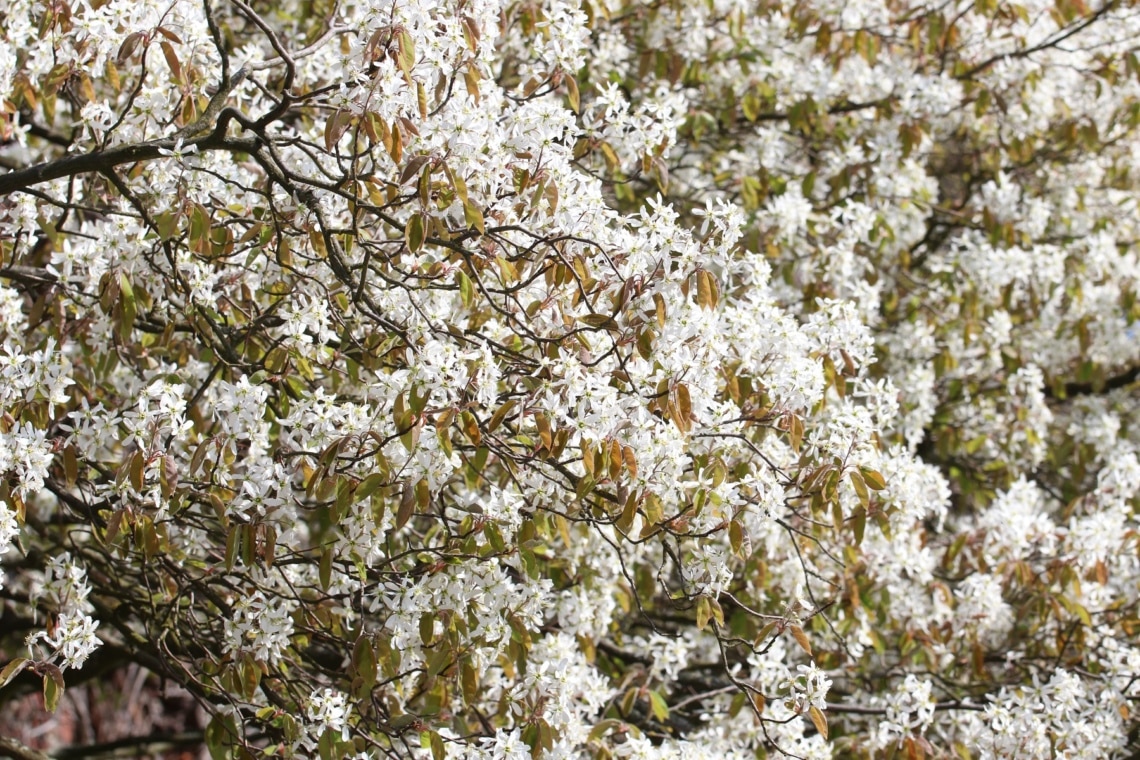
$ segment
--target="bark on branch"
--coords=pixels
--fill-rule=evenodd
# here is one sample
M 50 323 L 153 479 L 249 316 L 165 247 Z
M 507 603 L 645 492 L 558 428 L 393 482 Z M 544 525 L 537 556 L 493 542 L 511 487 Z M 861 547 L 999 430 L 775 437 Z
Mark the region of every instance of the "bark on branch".
M 39 164 L 20 170 L 0 175 L 0 197 L 52 180 L 89 173 L 105 172 L 123 164 L 152 160 L 169 154 L 178 143 L 174 136 L 60 159 Z M 233 152 L 251 152 L 257 147 L 256 138 L 233 138 L 225 136 L 223 122 L 212 132 L 197 139 L 187 140 L 181 144 L 184 149 L 194 148 L 199 152 L 214 150 L 225 150 Z
M 1068 382 L 1063 385 L 1063 395 L 1057 393 L 1057 389 L 1047 383 L 1043 391 L 1047 397 L 1061 399 L 1082 396 L 1101 394 L 1126 387 L 1140 380 L 1140 364 L 1129 368 L 1119 374 L 1108 377 L 1098 382 Z
M 135 758 L 145 755 L 156 756 L 181 749 L 196 747 L 204 743 L 204 733 L 199 730 L 172 735 L 155 735 L 131 737 L 93 745 L 62 748 L 53 754 L 54 760 L 67 760 L 94 759 L 109 760 L 113 758 Z
M 0 736 L 0 758 L 11 758 L 15 760 L 53 760 L 50 756 L 38 750 L 33 749 L 11 738 Z

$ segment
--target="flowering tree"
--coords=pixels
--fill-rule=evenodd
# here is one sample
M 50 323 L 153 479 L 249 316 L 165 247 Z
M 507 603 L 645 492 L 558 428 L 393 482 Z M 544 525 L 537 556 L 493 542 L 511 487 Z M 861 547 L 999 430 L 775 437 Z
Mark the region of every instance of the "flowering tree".
M 0 14 L 0 163 L 0 534 L 3 649 L 0 701 L 34 684 L 52 710 L 67 687 L 128 662 L 187 689 L 212 717 L 203 739 L 213 757 L 1112 757 L 1136 748 L 1140 691 L 1140 603 L 1137 241 L 1140 237 L 1140 12 L 1132 0 L 931 3 L 649 0 L 286 0 L 11 0 Z M 5 741 L 0 755 L 35 754 Z

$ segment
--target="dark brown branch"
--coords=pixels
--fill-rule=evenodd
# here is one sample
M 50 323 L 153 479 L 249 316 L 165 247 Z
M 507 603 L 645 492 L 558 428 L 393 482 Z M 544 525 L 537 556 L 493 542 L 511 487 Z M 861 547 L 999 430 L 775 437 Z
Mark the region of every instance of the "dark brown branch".
M 44 140 L 50 143 L 63 147 L 69 147 L 74 141 L 70 138 L 33 122 L 27 124 L 27 134 Z
M 828 115 L 840 115 L 878 107 L 888 102 L 889 98 L 883 98 L 878 100 L 867 102 L 846 102 L 837 104 L 827 108 L 823 111 Z M 754 120 L 758 122 L 783 121 L 789 120 L 792 116 L 787 112 L 781 111 L 759 113 Z
M 1116 9 L 1117 4 L 1115 0 L 1111 0 L 1093 14 L 1083 17 L 1077 24 L 1058 30 L 1057 34 L 1053 35 L 1033 46 L 1012 52 L 996 54 L 978 63 L 955 77 L 960 80 L 969 79 L 986 70 L 1001 60 L 1023 58 L 1050 48 L 1054 48 L 1073 36 L 1081 32 L 1112 11 Z
M 1063 384 L 1063 394 L 1057 393 L 1057 389 L 1047 383 L 1043 391 L 1045 396 L 1058 400 L 1078 396 L 1085 396 L 1104 393 L 1126 387 L 1140 380 L 1140 365 L 1136 365 L 1121 373 L 1096 382 L 1071 382 Z
M 871 715 L 875 716 L 886 715 L 887 709 L 883 707 L 876 707 L 864 705 L 848 705 L 829 702 L 825 710 L 830 714 L 842 714 Z M 936 711 L 951 711 L 955 710 L 982 711 L 986 709 L 986 704 L 974 704 L 955 700 L 938 702 L 933 706 Z
M 7 279 L 28 286 L 35 286 L 55 283 L 58 278 L 48 270 L 42 268 L 18 265 L 13 265 L 0 270 L 0 279 Z
M 57 760 L 75 760 L 91 758 L 135 758 L 146 755 L 156 756 L 175 750 L 199 746 L 204 742 L 204 732 L 197 731 L 166 736 L 156 735 L 126 738 L 99 744 L 62 748 L 52 755 Z
M 0 196 L 23 190 L 32 186 L 57 179 L 95 172 L 105 172 L 123 164 L 152 160 L 164 156 L 163 151 L 169 151 L 175 147 L 176 141 L 173 137 L 118 147 L 112 149 L 63 158 L 5 174 L 0 176 Z M 252 152 L 258 143 L 253 138 L 229 138 L 224 135 L 224 123 L 219 123 L 213 132 L 196 140 L 188 140 L 183 144 L 186 149 L 195 148 L 199 151 L 224 150 L 235 152 Z
M 53 760 L 50 756 L 40 751 L 28 747 L 13 739 L 0 736 L 0 758 L 12 758 L 15 760 Z

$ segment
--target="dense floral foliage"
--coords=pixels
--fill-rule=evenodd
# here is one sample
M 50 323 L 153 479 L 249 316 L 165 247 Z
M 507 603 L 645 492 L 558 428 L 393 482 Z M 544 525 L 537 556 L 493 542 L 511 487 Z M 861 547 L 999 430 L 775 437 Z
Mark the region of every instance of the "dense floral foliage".
M 131 661 L 189 690 L 213 717 L 203 739 L 214 757 L 1112 758 L 1140 745 L 1139 393 L 1140 11 L 1132 1 L 714 0 L 7 0 L 0 16 L 0 541 L 4 695 L 40 682 L 50 709 L 66 686 Z

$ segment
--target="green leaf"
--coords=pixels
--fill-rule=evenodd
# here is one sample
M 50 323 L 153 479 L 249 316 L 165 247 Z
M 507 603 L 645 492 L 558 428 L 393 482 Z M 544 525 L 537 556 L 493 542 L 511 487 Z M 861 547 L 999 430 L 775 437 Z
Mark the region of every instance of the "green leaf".
M 396 518 L 396 528 L 398 529 L 407 524 L 413 514 L 416 503 L 416 497 L 414 485 L 406 480 L 402 489 L 400 502 Z
M 58 667 L 48 664 L 42 664 L 40 667 L 44 674 L 43 685 L 44 707 L 50 713 L 55 713 L 58 707 L 59 701 L 65 689 L 65 685 L 62 673 Z
M 432 651 L 427 658 L 427 671 L 430 676 L 436 676 L 442 673 L 449 668 L 453 661 L 453 652 L 449 647 L 442 646 Z
M 253 658 L 251 654 L 246 654 L 239 668 L 241 694 L 247 699 L 252 699 L 260 683 L 262 672 L 260 666 Z
M 327 591 L 331 583 L 331 576 L 333 553 L 332 546 L 327 546 L 321 553 L 318 570 L 319 582 L 322 588 Z
M 17 657 L 8 663 L 0 672 L 0 687 L 4 686 L 29 665 L 31 661 L 27 658 L 21 657 Z
M 658 691 L 652 690 L 648 694 L 653 715 L 658 721 L 663 722 L 667 721 L 669 713 L 669 709 L 665 699 Z
M 136 298 L 134 292 L 125 276 L 121 276 L 119 287 L 120 296 L 117 303 L 118 327 L 118 334 L 121 341 L 128 342 L 132 331 L 137 310 Z
M 709 596 L 709 605 L 713 618 L 719 626 L 724 626 L 725 620 L 723 609 L 718 600 Z
M 711 617 L 711 608 L 708 597 L 703 596 L 698 599 L 696 609 L 696 625 L 698 630 L 702 631 L 706 628 Z
M 485 234 L 485 224 L 483 215 L 481 211 L 472 201 L 468 200 L 464 205 L 464 211 L 465 221 L 468 226 L 475 229 L 481 234 Z
M 354 493 L 354 501 L 359 502 L 369 497 L 385 483 L 385 477 L 379 473 L 373 473 L 360 482 Z
M 410 33 L 405 29 L 401 29 L 397 34 L 398 51 L 397 62 L 400 69 L 406 76 L 410 76 L 411 71 L 415 63 L 415 52 L 414 41 Z
M 701 270 L 696 273 L 697 295 L 697 301 L 699 306 L 708 309 L 714 309 L 718 301 L 718 295 L 716 282 L 714 276 L 706 270 Z
M 352 112 L 344 109 L 338 109 L 325 121 L 324 139 L 325 147 L 327 152 L 332 153 L 352 122 Z
M 615 331 L 619 329 L 618 325 L 612 317 L 604 314 L 589 314 L 579 317 L 579 321 L 592 327 L 597 328 L 602 328 Z
M 465 205 L 469 202 L 467 189 L 464 179 L 458 175 L 444 161 L 443 167 L 447 176 L 461 203 Z
M 508 400 L 493 414 L 490 420 L 487 424 L 487 433 L 489 434 L 494 432 L 504 420 L 517 403 L 513 400 Z
M 749 89 L 745 94 L 741 101 L 742 110 L 745 117 L 749 122 L 754 122 L 760 117 L 762 104 L 758 93 L 753 89 Z
M 228 760 L 231 756 L 229 751 L 234 733 L 230 729 L 230 721 L 219 716 L 214 716 L 207 726 L 205 733 L 205 742 L 212 760 Z
M 826 740 L 828 737 L 828 726 L 826 718 L 822 711 L 814 705 L 809 708 L 809 714 L 814 725 L 822 737 Z
M 578 85 L 574 77 L 567 74 L 564 79 L 567 89 L 567 93 L 570 107 L 576 114 L 580 112 L 580 95 Z
M 871 490 L 880 491 L 886 489 L 886 483 L 882 474 L 875 470 L 864 467 L 859 467 L 866 484 Z
M 461 686 L 464 698 L 469 703 L 473 703 L 478 695 L 478 674 L 475 669 L 470 657 L 464 657 L 460 665 Z
M 464 306 L 469 309 L 473 307 L 474 303 L 474 286 L 472 281 L 462 269 L 456 269 L 456 278 L 458 282 L 461 296 Z
M 849 473 L 849 479 L 864 509 L 869 506 L 870 501 L 870 497 L 867 483 L 861 473 L 857 470 L 851 470 Z
M 491 548 L 497 553 L 505 552 L 507 547 L 506 542 L 498 525 L 493 522 L 486 522 L 483 531 Z
M 628 534 L 636 516 L 638 503 L 635 493 L 631 493 L 627 499 L 622 511 L 616 523 L 617 528 L 621 534 Z
M 358 698 L 362 698 L 370 692 L 376 682 L 378 674 L 378 662 L 371 638 L 362 635 L 355 643 L 350 667 L 353 678 L 353 693 Z
M 588 736 L 588 741 L 595 742 L 600 739 L 608 732 L 614 730 L 622 730 L 625 725 L 622 721 L 615 719 L 604 719 L 595 724 Z
M 75 486 L 78 480 L 79 470 L 79 464 L 76 451 L 74 445 L 68 445 L 63 448 L 62 455 L 66 481 L 69 486 Z
M 318 742 L 318 755 L 321 760 L 337 760 L 339 756 L 336 754 L 335 741 L 335 736 L 331 730 L 325 729 L 321 735 Z
M 684 384 L 678 384 L 675 388 L 677 408 L 677 410 L 683 423 L 682 430 L 687 432 L 692 414 L 692 406 L 690 394 L 688 387 Z
M 417 253 L 422 248 L 425 237 L 425 219 L 423 213 L 415 213 L 410 218 L 405 228 L 405 240 L 409 248 L 413 253 Z
M 737 520 L 732 520 L 729 525 L 729 530 L 730 544 L 734 554 L 741 556 L 742 549 L 744 545 L 744 530 L 742 524 Z
M 789 435 L 789 442 L 794 451 L 798 452 L 800 450 L 804 433 L 803 423 L 799 416 L 793 414 L 788 417 L 787 431 Z
M 240 545 L 240 525 L 232 525 L 227 532 L 226 548 L 224 556 L 224 563 L 227 571 L 232 570 L 237 561 Z M 114 519 L 109 527 L 107 543 L 111 543 L 113 539 L 110 528 L 114 528 L 116 535 L 123 518 L 116 513 L 119 519 Z

